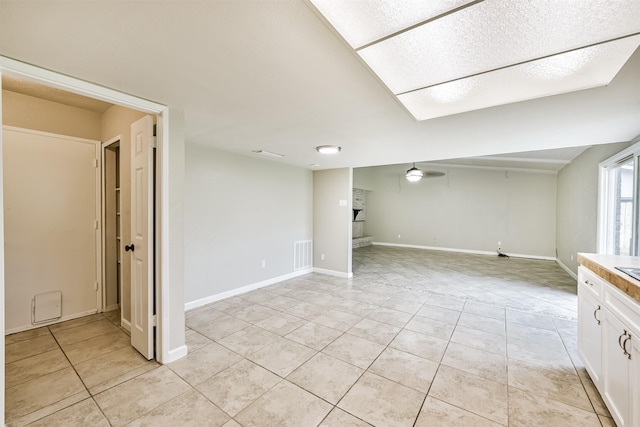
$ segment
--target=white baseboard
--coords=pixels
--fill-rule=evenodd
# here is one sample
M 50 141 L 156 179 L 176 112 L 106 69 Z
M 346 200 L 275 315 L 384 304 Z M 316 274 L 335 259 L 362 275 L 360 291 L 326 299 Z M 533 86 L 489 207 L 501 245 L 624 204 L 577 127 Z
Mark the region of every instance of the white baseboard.
M 169 350 L 168 355 L 168 360 L 163 360 L 162 362 L 163 364 L 170 363 L 179 359 L 187 355 L 188 353 L 188 347 L 185 345 L 183 345 L 179 347 L 174 349 Z
M 214 302 L 252 291 L 264 287 L 304 275 L 313 272 L 313 269 L 309 268 L 307 269 L 301 270 L 248 285 L 196 300 L 185 303 L 185 311 L 191 310 Z
M 555 260 L 558 265 L 563 269 L 571 276 L 577 281 L 578 280 L 578 276 L 573 271 L 557 258 Z
M 485 255 L 497 256 L 497 251 L 486 251 L 452 248 L 428 246 L 404 244 L 389 243 L 383 242 L 372 242 L 373 245 L 408 248 L 440 251 L 462 253 Z M 524 254 L 505 253 L 510 257 L 555 261 L 555 257 Z
M 123 318 L 121 318 L 121 326 L 126 330 L 129 332 L 131 332 L 131 323 L 125 319 Z
M 99 311 L 96 309 L 91 310 L 64 316 L 59 319 L 53 321 L 47 322 L 38 323 L 37 325 L 30 324 L 12 328 L 5 330 L 5 335 L 21 332 L 42 327 L 47 326 L 82 317 L 95 314 Z
M 347 273 L 338 271 L 325 269 L 314 267 L 313 270 L 314 273 L 329 275 L 342 278 L 350 278 L 354 277 L 352 272 Z

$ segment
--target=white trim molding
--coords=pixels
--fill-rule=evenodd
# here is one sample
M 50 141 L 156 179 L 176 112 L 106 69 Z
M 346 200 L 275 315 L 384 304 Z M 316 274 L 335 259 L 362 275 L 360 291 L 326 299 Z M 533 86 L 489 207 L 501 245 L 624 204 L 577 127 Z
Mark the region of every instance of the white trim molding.
M 187 345 L 182 345 L 182 346 L 169 350 L 167 358 L 163 363 L 169 363 L 177 360 L 187 355 L 188 353 L 188 349 Z
M 416 245 L 379 242 L 372 242 L 373 245 L 393 247 L 410 248 L 416 249 L 440 251 L 462 253 L 497 256 L 497 252 L 493 251 L 487 251 L 452 248 Z M 556 257 L 525 254 L 505 253 L 508 257 L 554 261 L 556 261 Z
M 578 280 L 578 276 L 558 258 L 555 259 L 555 260 L 558 265 L 564 270 L 572 277 L 577 281 Z
M 185 311 L 187 311 L 228 298 L 249 292 L 261 288 L 285 281 L 294 278 L 314 272 L 311 268 L 308 268 L 283 275 L 230 290 L 192 301 L 185 303 Z
M 352 278 L 354 273 L 350 272 L 343 272 L 332 270 L 325 269 L 314 267 L 313 270 L 314 273 L 322 274 L 343 278 Z
M 40 323 L 36 325 L 31 324 L 27 325 L 24 325 L 9 329 L 5 331 L 5 335 L 7 335 L 25 331 L 42 327 L 52 325 L 82 317 L 98 313 L 98 309 L 93 309 L 91 310 L 85 311 L 64 316 L 56 320 Z
M 0 55 L 0 72 L 7 75 L 27 79 L 25 80 L 36 81 L 41 84 L 77 94 L 151 114 L 157 114 L 163 111 L 166 106 L 144 99 L 140 98 L 102 86 L 55 72 Z

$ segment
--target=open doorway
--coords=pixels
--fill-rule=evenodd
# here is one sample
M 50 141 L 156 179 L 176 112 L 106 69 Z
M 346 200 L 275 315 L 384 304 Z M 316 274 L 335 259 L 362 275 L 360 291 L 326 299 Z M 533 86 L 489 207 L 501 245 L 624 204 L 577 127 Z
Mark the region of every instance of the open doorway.
M 108 313 L 116 311 L 116 315 L 110 315 L 116 319 L 124 329 L 130 331 L 130 322 L 122 318 L 122 312 L 121 308 L 126 298 L 122 293 L 123 278 L 122 273 L 123 269 L 122 264 L 123 239 L 122 232 L 122 212 L 120 166 L 120 138 L 102 143 L 102 218 L 103 276 L 102 299 L 102 311 Z
M 119 310 L 120 314 L 120 325 L 130 333 L 132 346 L 148 359 L 154 358 L 156 309 L 155 302 L 156 269 L 155 264 L 155 188 L 155 150 L 154 119 L 150 114 L 137 118 L 137 111 L 127 110 L 132 116 L 125 120 L 118 114 L 118 122 L 122 128 L 122 134 L 104 143 L 101 155 L 102 159 L 102 261 L 103 276 L 101 293 L 102 297 L 101 311 Z M 112 123 L 111 117 L 104 117 L 114 108 L 123 109 L 115 105 L 103 115 L 103 122 Z M 126 126 L 130 126 L 130 131 L 125 135 Z
M 144 146 L 155 145 L 152 134 L 154 118 L 144 112 L 100 101 L 93 101 L 81 96 L 18 79 L 4 77 L 3 121 L 13 126 L 3 126 L 4 152 L 4 188 L 8 204 L 4 205 L 5 247 L 5 332 L 10 334 L 39 328 L 106 311 L 110 319 L 129 332 L 135 318 L 139 337 L 131 336 L 132 345 L 148 359 L 155 358 L 155 333 L 153 326 L 155 311 L 155 272 L 153 255 L 144 258 L 149 267 L 143 284 L 134 279 L 140 251 L 150 245 L 150 254 L 155 253 L 154 242 L 155 207 L 154 148 L 146 154 L 151 177 L 144 182 L 152 199 L 145 203 L 143 214 L 150 229 L 143 233 L 145 244 L 150 235 L 149 245 L 141 245 L 140 233 L 132 233 L 132 202 L 135 198 L 134 161 L 135 149 L 141 142 L 133 140 L 132 125 L 143 119 L 147 125 Z M 138 251 L 125 254 L 124 249 L 134 241 L 136 235 Z M 139 304 L 132 304 L 134 294 L 151 296 Z M 149 289 L 140 292 L 130 286 L 132 282 Z M 38 93 L 29 93 L 36 85 Z
M 183 127 L 184 119 L 181 112 L 162 105 L 101 86 L 0 56 L 0 75 L 19 78 L 115 105 L 152 115 L 157 119 L 157 154 L 154 161 L 155 167 L 155 176 L 151 178 L 155 183 L 156 196 L 153 202 L 155 213 L 153 224 L 155 235 L 152 256 L 154 260 L 156 283 L 156 293 L 151 297 L 157 310 L 157 319 L 153 319 L 153 310 L 147 312 L 148 320 L 157 325 L 155 354 L 158 362 L 167 363 L 185 356 L 187 351 L 184 341 L 184 282 L 183 245 L 181 237 L 182 223 L 182 201 L 181 190 L 184 180 L 184 138 Z M 4 306 L 5 289 L 4 272 L 4 245 L 0 245 L 0 294 L 3 298 L 0 302 Z M 0 239 L 4 244 L 4 232 L 0 227 Z M 0 196 L 0 212 L 5 201 Z M 6 332 L 4 315 L 1 324 Z M 124 161 L 120 165 L 121 170 L 125 168 Z M 126 291 L 123 282 L 122 296 Z M 130 133 L 129 129 L 121 133 Z M 121 200 L 125 199 L 122 193 Z

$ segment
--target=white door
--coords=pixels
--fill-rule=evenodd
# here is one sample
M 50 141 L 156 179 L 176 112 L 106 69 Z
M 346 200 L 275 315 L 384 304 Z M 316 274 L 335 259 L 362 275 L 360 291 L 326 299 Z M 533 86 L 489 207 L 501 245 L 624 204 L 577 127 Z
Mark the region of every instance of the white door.
M 154 359 L 154 330 L 153 326 L 154 278 L 154 259 L 153 210 L 154 184 L 153 117 L 146 116 L 131 125 L 131 230 L 132 242 L 124 248 L 131 255 L 131 345 L 148 359 Z
M 80 315 L 98 308 L 97 287 L 100 275 L 99 262 L 100 233 L 96 221 L 100 214 L 100 177 L 96 162 L 99 155 L 99 142 L 6 126 L 2 128 L 3 146 L 4 211 L 5 291 L 4 319 L 7 332 L 23 330 L 32 326 L 32 298 L 37 294 L 55 291 L 62 292 L 61 316 L 66 318 Z

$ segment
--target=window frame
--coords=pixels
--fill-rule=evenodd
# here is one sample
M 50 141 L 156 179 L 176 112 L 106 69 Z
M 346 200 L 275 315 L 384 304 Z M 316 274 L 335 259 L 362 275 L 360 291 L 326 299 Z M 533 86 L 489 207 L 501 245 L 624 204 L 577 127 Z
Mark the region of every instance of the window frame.
M 640 232 L 640 224 L 639 220 L 640 214 L 640 184 L 638 181 L 640 177 L 639 171 L 640 167 L 640 141 L 636 139 L 634 144 L 618 153 L 599 163 L 598 174 L 598 203 L 597 226 L 597 239 L 596 246 L 598 254 L 613 254 L 614 240 L 614 236 L 609 231 L 609 226 L 615 213 L 613 201 L 611 175 L 609 172 L 615 167 L 619 166 L 629 160 L 633 158 L 633 188 L 632 192 L 633 196 L 632 215 L 632 238 L 629 256 L 640 256 L 640 237 L 638 233 Z

